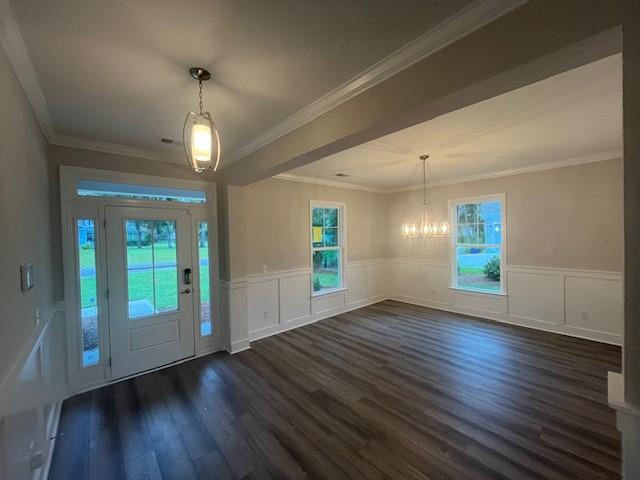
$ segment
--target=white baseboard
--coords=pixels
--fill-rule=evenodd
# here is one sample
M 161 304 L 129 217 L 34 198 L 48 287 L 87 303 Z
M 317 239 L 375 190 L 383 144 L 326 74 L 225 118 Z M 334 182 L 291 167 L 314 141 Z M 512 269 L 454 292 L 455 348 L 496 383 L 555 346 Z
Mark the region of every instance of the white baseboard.
M 232 343 L 230 347 L 227 351 L 231 354 L 234 354 L 250 349 L 250 344 L 249 339 L 243 339 Z

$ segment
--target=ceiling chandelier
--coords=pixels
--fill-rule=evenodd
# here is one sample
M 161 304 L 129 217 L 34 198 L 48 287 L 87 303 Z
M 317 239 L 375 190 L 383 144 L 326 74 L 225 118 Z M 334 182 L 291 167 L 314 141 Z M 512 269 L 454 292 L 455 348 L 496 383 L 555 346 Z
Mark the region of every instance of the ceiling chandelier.
M 428 214 L 427 189 L 427 165 L 428 155 L 422 155 L 418 158 L 423 161 L 423 200 L 422 204 L 423 210 L 419 224 L 415 222 L 403 224 L 401 233 L 404 238 L 439 238 L 448 237 L 450 231 L 450 227 L 448 221 L 430 221 Z
M 185 151 L 190 165 L 197 173 L 201 173 L 211 170 L 216 171 L 220 160 L 220 141 L 217 129 L 209 112 L 203 112 L 203 103 L 202 82 L 211 79 L 211 74 L 206 69 L 199 67 L 193 67 L 188 70 L 193 79 L 198 80 L 199 86 L 199 113 L 189 112 L 185 119 L 183 130 L 183 142 Z

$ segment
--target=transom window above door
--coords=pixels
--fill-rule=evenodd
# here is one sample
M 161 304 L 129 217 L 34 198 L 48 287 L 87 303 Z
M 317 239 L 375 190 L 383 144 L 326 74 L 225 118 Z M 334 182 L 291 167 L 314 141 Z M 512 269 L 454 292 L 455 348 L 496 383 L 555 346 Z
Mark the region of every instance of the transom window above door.
M 96 180 L 78 179 L 76 186 L 76 195 L 83 197 L 107 197 L 132 200 L 138 200 L 202 204 L 206 203 L 206 192 L 203 190 L 196 190 L 185 188 L 178 188 L 148 185 L 139 185 Z
M 311 238 L 312 260 L 312 293 L 316 295 L 342 289 L 344 285 L 343 278 L 344 249 L 343 242 L 343 227 L 344 205 L 319 202 L 311 202 Z
M 452 228 L 452 286 L 455 288 L 486 293 L 505 293 L 502 271 L 504 265 L 505 234 L 504 195 L 493 196 L 453 201 L 451 205 Z

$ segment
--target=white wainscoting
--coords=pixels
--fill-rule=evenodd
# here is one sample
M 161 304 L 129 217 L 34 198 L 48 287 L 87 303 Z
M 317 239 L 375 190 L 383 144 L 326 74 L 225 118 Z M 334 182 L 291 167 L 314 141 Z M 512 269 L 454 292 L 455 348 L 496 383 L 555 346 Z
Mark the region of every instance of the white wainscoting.
M 388 298 L 387 286 L 388 270 L 388 263 L 385 258 L 365 261 L 349 262 L 345 272 L 345 290 L 318 296 L 311 296 L 311 268 L 305 268 L 281 271 L 264 274 L 255 274 L 247 276 L 247 305 L 249 332 L 248 338 L 251 341 L 295 328 Z
M 506 295 L 495 295 L 463 291 L 451 289 L 449 265 L 445 263 L 434 263 L 416 259 L 396 258 L 389 260 L 391 284 L 389 297 L 401 301 L 564 334 L 621 345 L 623 338 L 623 275 L 618 272 L 610 272 L 519 266 L 509 266 L 505 268 Z
M 250 275 L 245 279 L 235 281 L 235 315 L 231 314 L 231 353 L 248 348 L 249 342 L 307 324 L 389 298 L 401 301 L 523 326 L 615 344 L 622 344 L 623 324 L 623 277 L 621 273 L 522 266 L 509 266 L 505 268 L 506 295 L 494 295 L 450 289 L 450 272 L 448 264 L 405 258 L 392 258 L 349 263 L 345 272 L 346 290 L 316 297 L 310 296 L 311 270 L 306 268 Z M 241 319 L 244 314 L 248 325 L 247 337 L 243 336 Z
M 62 304 L 58 304 L 53 310 L 36 337 L 31 340 L 0 389 L 0 476 L 3 480 L 46 479 L 53 450 L 62 400 L 66 397 L 68 384 L 66 358 L 65 312 Z

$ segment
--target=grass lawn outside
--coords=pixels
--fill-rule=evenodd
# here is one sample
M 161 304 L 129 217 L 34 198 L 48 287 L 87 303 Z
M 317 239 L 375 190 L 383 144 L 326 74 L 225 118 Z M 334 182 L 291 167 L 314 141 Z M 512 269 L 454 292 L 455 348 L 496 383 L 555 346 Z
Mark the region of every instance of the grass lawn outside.
M 479 267 L 464 267 L 458 266 L 458 286 L 489 291 L 500 291 L 500 281 L 492 280 L 484 275 L 483 268 Z
M 177 305 L 177 293 L 178 285 L 176 268 L 171 266 L 166 266 L 155 269 L 155 281 L 156 307 L 159 311 L 175 309 Z M 82 308 L 96 307 L 95 251 L 93 249 L 80 249 L 80 269 L 87 269 L 87 274 L 81 276 L 81 290 Z M 165 245 L 156 245 L 153 258 L 150 246 L 139 248 L 135 246 L 126 247 L 129 267 L 151 265 L 151 258 L 155 259 L 156 264 L 162 262 L 175 262 L 175 249 L 170 249 Z M 146 299 L 153 306 L 153 278 L 152 269 L 147 270 L 134 270 L 129 272 L 128 292 L 130 301 L 142 300 Z M 200 267 L 201 302 L 210 302 L 209 267 L 205 265 Z M 208 259 L 208 249 L 202 246 L 199 250 L 199 259 L 203 260 Z

